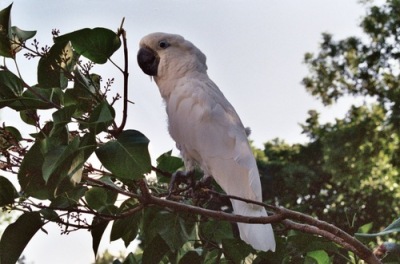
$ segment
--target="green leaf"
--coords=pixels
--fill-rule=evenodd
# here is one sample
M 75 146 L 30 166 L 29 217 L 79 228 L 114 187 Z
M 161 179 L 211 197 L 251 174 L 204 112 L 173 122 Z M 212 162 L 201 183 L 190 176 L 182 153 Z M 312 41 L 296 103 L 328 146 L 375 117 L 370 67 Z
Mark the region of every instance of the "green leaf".
M 5 102 L 10 102 L 6 100 L 9 99 L 15 99 L 22 95 L 23 90 L 24 86 L 22 80 L 9 70 L 1 70 L 0 73 L 0 103 Z M 1 106 L 3 106 L 3 104 L 0 105 Z
M 124 242 L 126 247 L 136 238 L 138 231 L 141 215 L 141 211 L 140 211 L 133 214 L 120 219 L 115 220 L 112 227 L 110 239 L 112 241 L 122 238 Z M 122 213 L 135 208 L 137 205 L 137 201 L 133 199 L 128 199 L 122 204 L 118 213 Z
M 113 191 L 109 190 L 99 187 L 94 187 L 85 193 L 85 197 L 86 201 L 91 208 L 95 210 L 104 212 L 105 211 L 107 212 L 110 206 L 113 206 L 117 198 L 117 193 Z
M 65 125 L 71 122 L 71 118 L 73 115 L 75 111 L 75 107 L 73 106 L 67 106 L 58 110 L 52 114 L 53 120 L 55 126 L 60 125 Z
M 107 227 L 109 221 L 104 220 L 99 218 L 96 216 L 93 218 L 92 225 L 91 233 L 92 237 L 92 246 L 94 253 L 95 257 L 97 254 L 99 245 L 104 232 Z
M 59 169 L 69 169 L 71 165 L 73 157 L 74 157 L 78 149 L 79 143 L 79 137 L 75 137 L 67 146 L 61 145 L 52 149 L 44 155 L 44 162 L 42 167 L 43 173 L 43 179 L 47 182 L 52 174 Z
M 25 194 L 32 196 L 39 199 L 53 199 L 55 195 L 58 195 L 68 189 L 72 189 L 73 185 L 69 181 L 71 180 L 67 177 L 70 172 L 72 162 L 75 157 L 79 142 L 79 138 L 77 137 L 72 140 L 69 145 L 63 145 L 64 141 L 58 138 L 51 138 L 47 137 L 43 140 L 38 140 L 29 150 L 26 154 L 22 162 L 18 175 L 19 182 L 22 190 Z
M 232 227 L 230 223 L 225 221 L 218 221 L 210 220 L 205 222 L 201 222 L 199 226 L 199 234 L 201 238 L 207 241 L 212 241 L 218 244 L 222 242 L 223 239 L 229 239 L 233 238 Z
M 14 201 L 14 199 L 18 197 L 18 194 L 15 188 L 11 182 L 6 178 L 2 176 L 0 176 L 0 207 L 8 204 L 12 204 Z
M 50 49 L 48 53 L 39 60 L 37 73 L 39 86 L 43 88 L 54 88 L 58 87 L 62 89 L 66 88 L 68 84 L 68 79 L 66 74 L 69 74 L 76 63 L 77 59 L 78 59 L 68 42 L 60 42 L 54 44 Z
M 108 58 L 111 57 L 114 52 L 121 46 L 121 42 L 119 38 L 116 33 L 108 29 L 104 28 L 96 28 L 92 29 L 87 28 L 79 30 L 61 36 L 55 39 L 56 43 L 60 42 L 63 43 L 67 41 L 71 41 L 73 47 L 76 52 L 81 55 L 96 63 L 101 64 L 106 63 Z
M 21 254 L 28 243 L 35 234 L 43 225 L 39 212 L 29 212 L 22 215 L 13 223 L 8 226 L 5 230 L 1 238 L 0 243 L 0 263 L 6 264 L 10 263 L 16 263 Z
M 69 140 L 70 134 L 67 126 L 59 126 L 57 130 L 55 129 L 54 128 L 54 124 L 51 120 L 50 122 L 47 122 L 40 132 L 35 136 L 34 137 L 42 140 L 42 153 L 45 154 L 50 151 L 61 145 L 65 146 L 69 144 L 70 138 Z
M 318 250 L 316 251 L 312 251 L 307 253 L 307 257 L 311 258 L 316 261 L 312 262 L 314 263 L 321 264 L 327 264 L 331 263 L 331 261 L 328 254 L 324 251 L 322 250 Z M 307 261 L 306 262 L 307 264 Z
M 47 188 L 42 176 L 42 166 L 44 159 L 41 150 L 41 143 L 42 142 L 38 141 L 31 147 L 25 155 L 18 173 L 18 178 L 22 191 L 26 194 L 39 199 L 47 199 L 52 196 L 52 191 L 53 193 L 55 189 Z
M 369 234 L 362 233 L 358 233 L 354 234 L 357 236 L 364 237 L 373 237 L 385 235 L 396 232 L 399 232 L 400 230 L 400 218 L 399 218 L 393 222 L 393 223 L 388 226 L 383 230 L 381 232 Z
M 87 133 L 81 138 L 80 149 L 81 150 L 82 150 L 84 154 L 84 160 L 86 160 L 90 157 L 97 147 L 96 137 L 94 133 Z
M 164 153 L 157 158 L 157 168 L 161 170 L 162 171 L 172 173 L 176 172 L 178 169 L 184 166 L 182 159 L 171 155 L 172 151 L 172 150 L 169 151 Z M 157 173 L 158 180 L 161 182 L 165 182 L 169 183 L 170 179 L 171 178 L 164 177 L 161 173 Z
M 158 168 L 164 171 L 171 172 L 171 173 L 174 172 L 180 168 L 184 166 L 182 159 L 178 157 L 172 156 L 172 150 L 169 151 L 164 153 L 158 157 L 156 161 L 157 161 Z
M 0 127 L 0 149 L 5 150 L 10 147 L 14 145 L 18 145 L 18 142 L 23 139 L 20 133 L 15 127 L 10 126 L 6 126 L 4 127 Z
M 12 26 L 11 29 L 12 34 L 16 36 L 20 42 L 24 42 L 29 39 L 33 38 L 36 34 L 37 31 L 26 31 L 19 28 L 15 26 Z
M 223 251 L 226 257 L 231 260 L 235 263 L 242 263 L 245 258 L 253 251 L 252 247 L 241 240 L 239 239 L 223 239 L 222 242 Z
M 83 122 L 83 121 L 80 122 L 81 126 L 81 129 L 89 128 L 92 131 L 97 134 L 104 131 L 107 131 L 108 127 L 112 124 L 113 121 L 115 116 L 115 112 L 112 106 L 107 103 L 109 102 L 104 101 L 95 107 L 95 108 L 92 112 L 87 122 Z
M 51 207 L 64 208 L 69 208 L 74 206 L 78 204 L 79 200 L 83 197 L 88 190 L 88 188 L 83 186 L 77 186 L 69 190 L 63 192 L 54 199 L 52 200 L 50 205 Z
M 54 108 L 54 105 L 59 105 L 63 97 L 63 94 L 60 88 L 46 89 L 34 86 L 26 90 L 20 97 L 16 98 L 1 100 L 0 103 L 0 107 L 7 106 L 17 111 L 26 110 L 49 109 Z
M 31 38 L 36 35 L 36 31 L 28 31 L 22 30 L 15 26 L 12 26 L 10 30 L 11 34 L 10 39 L 10 45 L 11 51 L 13 56 L 22 49 L 22 45 L 20 45 L 26 41 L 26 40 Z
M 141 223 L 140 229 L 142 230 L 141 234 L 142 238 L 143 247 L 146 247 L 149 242 L 158 234 L 156 229 L 151 224 L 157 217 L 157 216 L 162 209 L 157 207 L 145 207 L 143 210 L 143 217 Z
M 96 154 L 100 161 L 101 161 L 105 168 L 112 172 L 117 178 L 124 179 L 130 179 L 134 180 L 144 178 L 143 174 L 151 172 L 151 162 L 148 147 L 149 140 L 141 133 L 135 130 L 126 130 L 121 133 L 116 140 L 110 141 L 105 144 L 96 150 Z
M 90 76 L 84 75 L 83 75 L 81 71 L 75 69 L 74 74 L 75 79 L 74 82 L 74 89 L 79 91 L 81 92 L 80 96 L 86 95 L 86 97 L 90 97 L 94 98 L 96 93 L 100 88 L 100 76 L 96 74 L 91 74 Z
M 11 27 L 11 20 L 10 16 L 12 4 L 6 8 L 0 11 L 0 55 L 5 57 L 14 58 L 17 52 L 22 49 L 20 44 L 33 37 L 36 33 L 36 31 L 26 31 L 22 30 L 15 26 Z
M 95 74 L 88 76 L 82 74 L 80 70 L 76 69 L 74 72 L 74 84 L 73 88 L 65 90 L 64 103 L 66 105 L 76 105 L 77 109 L 81 114 L 91 112 L 94 107 L 99 103 L 99 100 L 102 100 L 99 92 L 98 91 L 100 88 L 100 77 Z
M 169 251 L 170 249 L 166 242 L 160 237 L 162 236 L 156 235 L 147 245 L 143 253 L 142 262 L 142 263 L 151 264 L 159 264 L 163 258 Z
M 182 247 L 182 245 L 188 241 L 192 233 L 195 223 L 194 219 L 186 219 L 185 215 L 181 213 L 172 213 L 165 211 L 160 211 L 155 217 L 155 219 L 151 223 L 147 223 L 150 229 L 152 229 L 159 234 L 168 245 L 172 251 L 174 251 Z
M 11 21 L 10 16 L 12 5 L 11 3 L 8 7 L 0 11 L 0 56 L 12 58 L 13 54 L 11 50 L 10 37 L 10 27 Z
M 398 232 L 396 231 L 400 230 L 400 218 L 399 218 L 396 220 L 382 231 L 383 232 L 391 231 L 392 232 Z
M 364 224 L 363 226 L 359 227 L 358 232 L 361 233 L 367 233 L 371 230 L 373 226 L 373 222 L 369 222 L 371 223 Z
M 313 251 L 324 250 L 331 252 L 338 252 L 338 246 L 334 243 L 324 238 L 315 236 L 309 234 L 305 234 L 300 232 L 294 232 L 293 235 L 289 236 L 288 239 L 288 243 L 289 243 L 291 247 L 295 248 L 299 251 L 304 253 Z
M 57 213 L 53 210 L 48 208 L 45 208 L 40 210 L 40 214 L 42 215 L 44 219 L 48 219 L 47 220 L 56 222 L 60 220 L 60 219 Z
M 172 251 L 176 251 L 181 248 L 183 244 L 187 242 L 192 236 L 195 225 L 197 218 L 193 215 L 182 213 L 173 213 L 157 208 L 146 208 L 144 211 L 141 229 L 142 230 L 141 234 L 143 235 L 143 243 L 145 248 L 147 247 L 149 242 L 153 241 L 156 236 L 161 236 L 170 249 Z
M 9 126 L 5 126 L 4 129 L 6 131 L 11 134 L 11 135 L 13 139 L 13 140 L 18 141 L 22 140 L 22 138 L 21 134 L 18 129 L 14 128 L 16 127 Z
M 62 108 L 58 110 L 52 114 L 54 124 L 53 129 L 53 131 L 57 131 L 60 127 L 62 127 L 71 122 L 71 119 L 74 113 L 75 113 L 76 107 L 73 105 L 69 106 L 67 106 Z
M 29 110 L 24 110 L 20 111 L 20 116 L 21 120 L 27 124 L 35 126 L 36 125 L 37 117 L 38 117 L 37 112 L 36 110 L 31 109 Z

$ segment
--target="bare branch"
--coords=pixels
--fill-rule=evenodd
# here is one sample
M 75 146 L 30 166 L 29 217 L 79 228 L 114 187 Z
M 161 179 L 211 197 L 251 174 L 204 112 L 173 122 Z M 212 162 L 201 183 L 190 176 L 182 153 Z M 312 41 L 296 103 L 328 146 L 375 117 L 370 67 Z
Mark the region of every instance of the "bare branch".
M 126 124 L 127 119 L 128 107 L 128 93 L 129 87 L 128 83 L 129 79 L 129 71 L 128 73 L 129 65 L 128 50 L 127 43 L 126 32 L 124 28 L 123 29 L 123 24 L 125 19 L 123 19 L 121 23 L 121 27 L 118 30 L 118 35 L 122 36 L 123 47 L 124 55 L 124 68 L 122 72 L 123 74 L 124 85 L 123 106 L 123 111 L 121 125 L 115 130 L 111 133 L 115 136 L 122 132 Z

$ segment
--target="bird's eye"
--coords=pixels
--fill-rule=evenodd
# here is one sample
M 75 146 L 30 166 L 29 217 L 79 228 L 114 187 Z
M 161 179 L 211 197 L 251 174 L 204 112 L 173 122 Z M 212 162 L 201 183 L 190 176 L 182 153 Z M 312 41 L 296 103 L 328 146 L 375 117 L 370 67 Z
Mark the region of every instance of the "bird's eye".
M 163 49 L 165 49 L 171 45 L 165 40 L 161 40 L 159 43 L 159 47 Z

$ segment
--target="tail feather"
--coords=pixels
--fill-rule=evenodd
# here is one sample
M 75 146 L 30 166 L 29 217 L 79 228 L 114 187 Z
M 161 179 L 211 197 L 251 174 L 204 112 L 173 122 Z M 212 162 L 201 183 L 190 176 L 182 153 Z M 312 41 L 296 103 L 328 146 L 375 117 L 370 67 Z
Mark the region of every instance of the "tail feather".
M 268 251 L 270 250 L 274 252 L 276 247 L 274 235 L 271 224 L 252 224 L 238 223 L 239 230 L 241 239 L 252 246 L 256 250 Z M 231 200 L 235 214 L 248 216 L 252 217 L 256 217 L 267 216 L 265 208 L 248 204 L 247 203 L 235 200 Z

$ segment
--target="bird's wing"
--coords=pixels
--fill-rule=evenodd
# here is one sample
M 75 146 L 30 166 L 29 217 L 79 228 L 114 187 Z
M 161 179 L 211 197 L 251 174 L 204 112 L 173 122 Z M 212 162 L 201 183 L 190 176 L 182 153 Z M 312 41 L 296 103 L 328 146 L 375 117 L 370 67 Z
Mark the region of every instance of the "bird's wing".
M 183 80 L 176 86 L 167 103 L 167 110 L 169 118 L 169 130 L 181 151 L 184 159 L 194 159 L 205 172 L 213 177 L 226 193 L 254 200 L 261 201 L 261 188 L 257 166 L 248 141 L 245 129 L 242 124 L 240 119 L 234 109 L 217 87 L 206 75 L 201 78 L 195 78 Z

